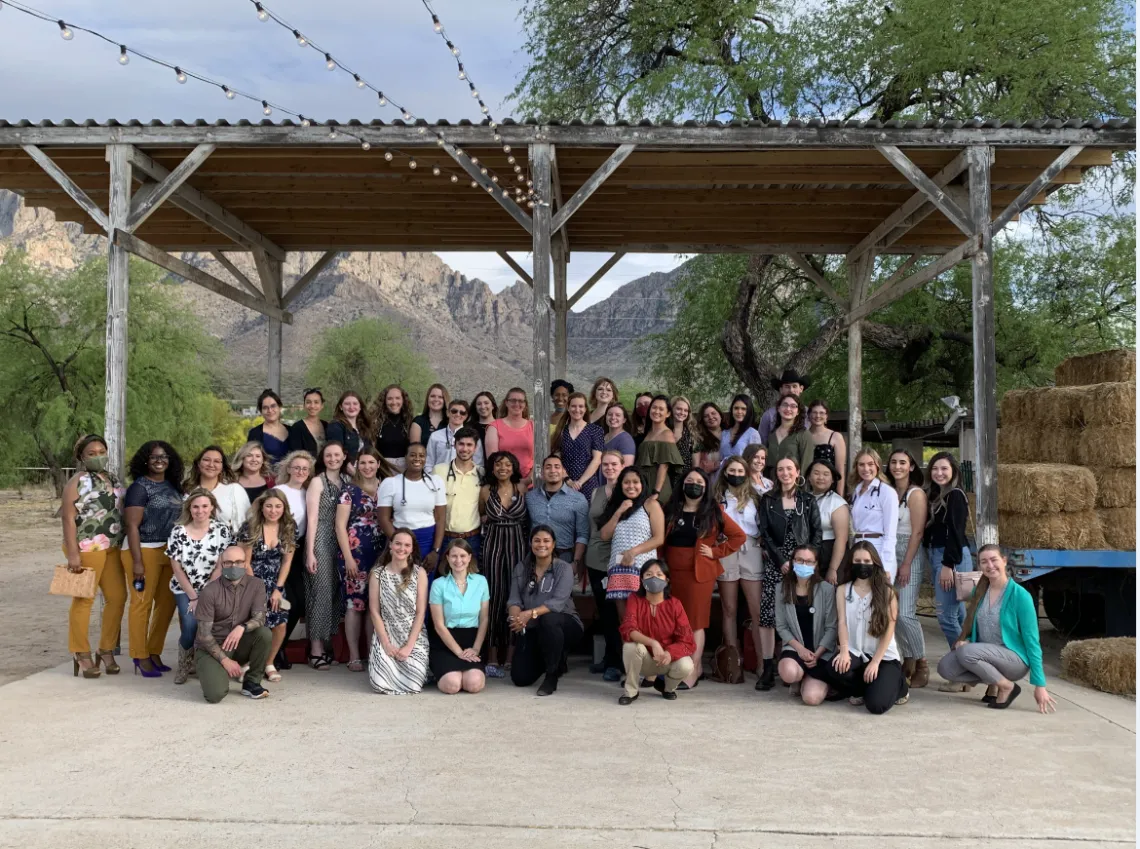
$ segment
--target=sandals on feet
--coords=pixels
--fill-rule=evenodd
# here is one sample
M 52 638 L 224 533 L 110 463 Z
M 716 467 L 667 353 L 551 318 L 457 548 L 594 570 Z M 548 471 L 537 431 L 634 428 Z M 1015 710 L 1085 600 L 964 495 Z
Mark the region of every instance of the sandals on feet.
M 352 659 L 347 664 L 347 670 L 354 672 L 361 672 L 364 668 L 363 661 L 360 659 Z
M 310 656 L 310 666 L 315 670 L 325 671 L 329 669 L 331 665 L 331 658 L 327 655 Z
M 271 664 L 265 667 L 265 679 L 273 683 L 281 682 L 281 676 L 275 666 Z

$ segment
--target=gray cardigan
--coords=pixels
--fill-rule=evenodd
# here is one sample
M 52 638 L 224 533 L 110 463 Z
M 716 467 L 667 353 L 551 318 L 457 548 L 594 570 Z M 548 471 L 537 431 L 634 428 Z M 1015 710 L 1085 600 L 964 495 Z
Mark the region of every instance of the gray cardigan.
M 823 635 L 816 640 L 816 646 L 827 647 L 820 659 L 829 659 L 833 654 L 837 641 L 837 611 L 835 599 L 835 588 L 826 581 L 820 581 L 815 587 L 813 597 L 813 634 Z M 776 591 L 777 595 L 776 612 L 776 631 L 786 646 L 793 638 L 803 644 L 803 635 L 801 631 L 794 604 L 784 602 L 782 585 L 778 585 Z

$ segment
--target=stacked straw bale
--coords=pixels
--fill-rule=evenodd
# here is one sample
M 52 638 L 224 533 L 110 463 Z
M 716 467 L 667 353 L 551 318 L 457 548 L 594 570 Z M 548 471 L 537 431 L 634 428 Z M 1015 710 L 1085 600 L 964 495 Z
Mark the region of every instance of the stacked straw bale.
M 1071 641 L 1061 651 L 1062 677 L 1067 679 L 1106 692 L 1119 695 L 1134 696 L 1136 692 L 1136 639 L 1129 637 L 1111 638 Z
M 1002 426 L 998 437 L 999 523 L 1002 542 L 1017 547 L 1072 549 L 1114 548 L 1128 550 L 1135 549 L 1136 453 L 1136 418 L 1135 351 L 1119 350 L 1071 358 L 1057 367 L 1055 377 L 1058 386 L 1008 391 L 1002 401 Z

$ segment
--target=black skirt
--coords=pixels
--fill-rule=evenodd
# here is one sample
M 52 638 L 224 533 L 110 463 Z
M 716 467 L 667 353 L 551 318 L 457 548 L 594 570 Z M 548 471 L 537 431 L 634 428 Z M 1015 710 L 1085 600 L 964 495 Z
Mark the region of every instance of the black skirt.
M 820 680 L 828 680 L 822 667 L 829 666 L 832 660 L 821 658 L 814 667 L 808 667 L 793 648 L 784 648 L 779 658 L 781 660 L 787 658 L 795 661 L 803 670 L 807 676 Z
M 430 634 L 430 647 L 429 666 L 437 681 L 446 674 L 453 672 L 465 672 L 471 670 L 484 671 L 485 663 L 481 660 L 475 663 L 464 660 L 453 653 L 432 630 Z M 448 629 L 453 638 L 462 649 L 473 648 L 478 632 L 478 628 L 452 628 Z

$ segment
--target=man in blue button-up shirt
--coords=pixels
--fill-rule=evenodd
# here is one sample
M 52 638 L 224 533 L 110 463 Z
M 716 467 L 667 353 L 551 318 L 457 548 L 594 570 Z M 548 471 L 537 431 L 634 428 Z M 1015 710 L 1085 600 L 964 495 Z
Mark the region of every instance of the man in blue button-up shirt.
M 550 526 L 554 530 L 556 556 L 573 564 L 576 577 L 580 574 L 589 537 L 588 503 L 583 495 L 565 483 L 566 474 L 561 458 L 552 455 L 545 459 L 542 466 L 543 486 L 532 490 L 525 496 L 531 527 L 541 524 Z

